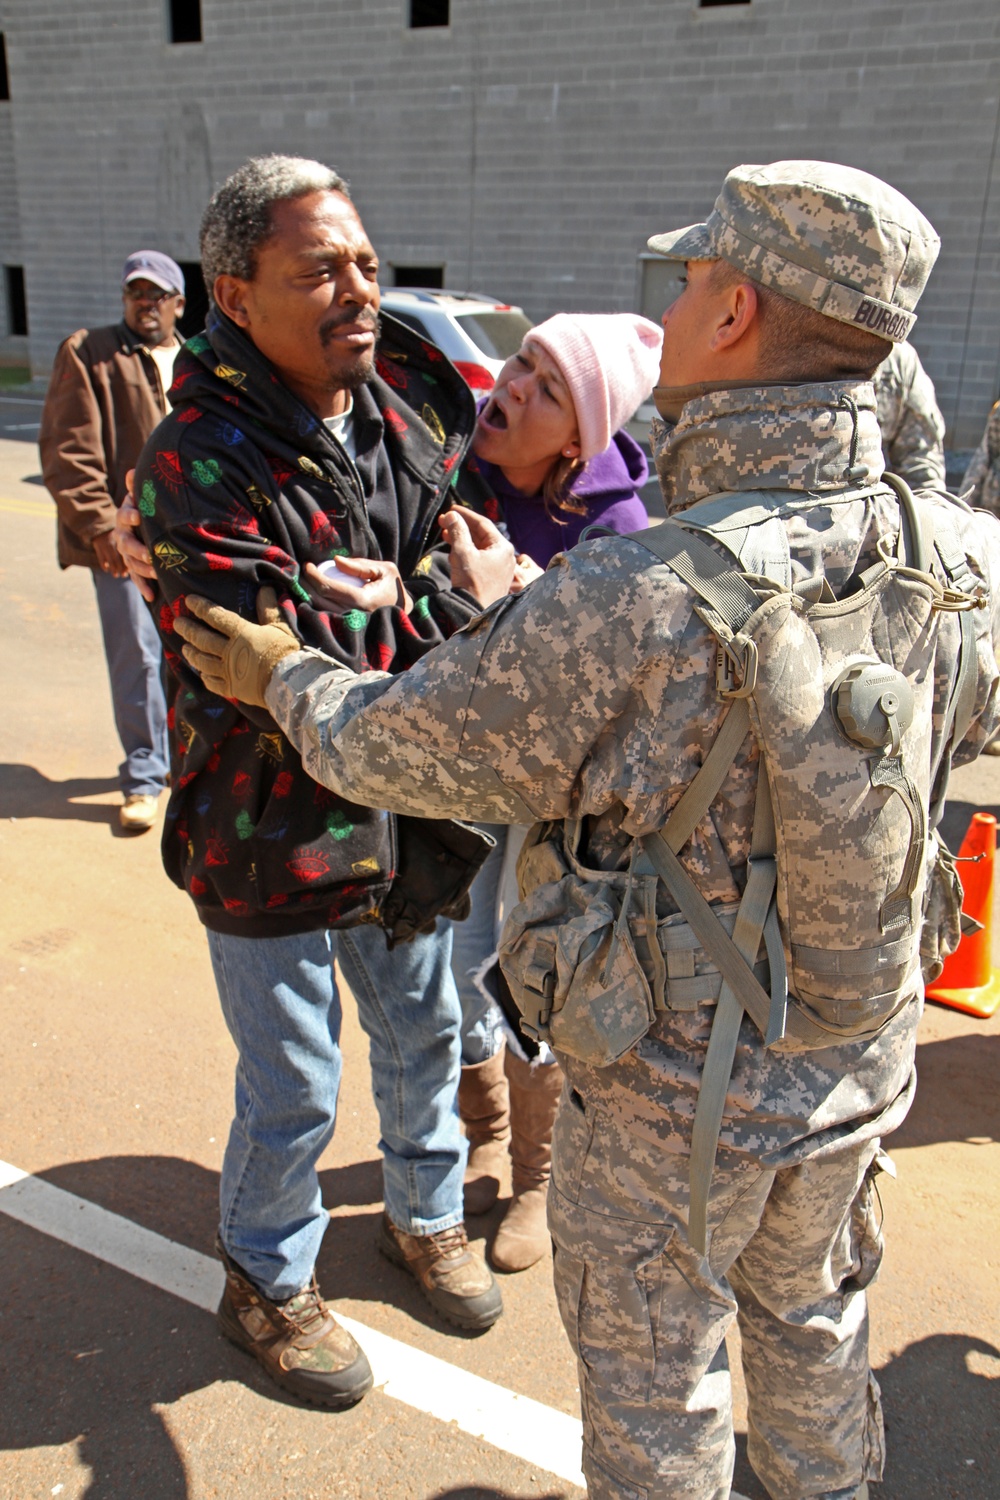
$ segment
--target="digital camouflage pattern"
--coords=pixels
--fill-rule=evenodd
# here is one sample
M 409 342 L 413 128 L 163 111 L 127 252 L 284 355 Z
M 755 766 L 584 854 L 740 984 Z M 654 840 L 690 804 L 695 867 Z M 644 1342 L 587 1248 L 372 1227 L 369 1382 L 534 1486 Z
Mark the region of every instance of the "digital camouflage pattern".
M 745 1019 L 728 1094 L 710 1216 L 716 1230 L 705 1263 L 686 1244 L 687 1154 L 714 1007 L 710 1002 L 665 1012 L 636 1046 L 607 1068 L 566 1059 L 568 1099 L 582 1103 L 588 1127 L 575 1148 L 560 1129 L 553 1204 L 557 1279 L 566 1329 L 581 1355 L 586 1469 L 593 1496 L 725 1499 L 732 1462 L 727 1380 L 719 1345 L 737 1293 L 744 1307 L 755 1463 L 777 1500 L 849 1496 L 863 1478 L 878 1478 L 882 1460 L 877 1394 L 868 1377 L 863 1297 L 864 1233 L 845 1239 L 843 1225 L 865 1219 L 865 1197 L 856 1190 L 880 1138 L 900 1123 L 912 1099 L 917 997 L 875 1039 L 817 1051 L 767 1053 L 753 1023 Z M 582 817 L 589 867 L 620 871 L 633 836 L 659 828 L 706 756 L 726 709 L 715 690 L 716 642 L 692 610 L 688 587 L 635 542 L 601 538 L 560 557 L 523 595 L 499 603 L 400 678 L 354 677 L 314 651 L 289 656 L 276 668 L 267 703 L 315 777 L 346 796 L 435 817 L 451 813 L 492 822 Z M 898 501 L 883 485 L 880 437 L 869 383 L 716 392 L 689 402 L 676 426 L 654 423 L 654 451 L 669 511 L 720 490 L 785 489 L 784 524 L 796 581 L 824 574 L 835 593 L 899 531 Z M 757 753 L 747 742 L 680 858 L 702 892 L 716 906 L 740 900 L 757 782 Z M 979 612 L 975 717 L 955 760 L 971 759 L 997 726 L 997 598 Z M 986 584 L 1000 573 L 1000 526 L 941 499 L 954 513 L 974 572 Z M 931 763 L 941 758 L 944 714 L 959 647 L 955 615 L 938 616 Z M 788 1342 L 765 1306 L 803 1311 L 810 1337 Z M 831 1277 L 854 1274 L 854 1283 L 823 1283 L 816 1234 L 836 1246 Z M 712 966 L 701 950 L 675 954 L 687 974 L 711 976 Z M 630 1326 L 641 1335 L 639 1353 L 623 1336 Z M 659 916 L 673 909 L 660 889 Z
M 574 1092 L 566 1092 L 557 1121 L 548 1214 L 556 1245 L 554 1272 L 559 1308 L 587 1375 L 581 1383 L 585 1471 L 590 1499 L 728 1500 L 733 1467 L 731 1387 L 724 1337 L 738 1313 L 749 1401 L 748 1448 L 752 1463 L 775 1500 L 853 1496 L 861 1476 L 881 1473 L 884 1443 L 878 1387 L 869 1371 L 865 1288 L 877 1272 L 882 1247 L 871 1182 L 882 1160 L 875 1142 L 859 1140 L 778 1173 L 730 1153 L 719 1157 L 708 1208 L 713 1250 L 708 1261 L 691 1249 L 686 1236 L 688 1189 L 685 1159 L 637 1143 L 633 1133 Z
M 937 403 L 934 386 L 912 344 L 897 344 L 875 372 L 874 381 L 885 468 L 905 479 L 913 489 L 946 487 L 946 470 L 944 452 L 945 422 Z
M 624 539 L 600 539 L 560 556 L 524 595 L 503 600 L 398 679 L 342 672 L 320 653 L 300 652 L 281 661 L 267 691 L 268 705 L 317 781 L 395 810 L 495 822 L 586 817 L 584 861 L 591 869 L 623 869 L 633 836 L 660 828 L 711 747 L 727 708 L 715 689 L 716 642 L 692 610 L 689 588 L 637 544 Z M 824 573 L 835 593 L 859 567 L 878 560 L 877 541 L 898 531 L 898 503 L 886 488 L 863 499 L 841 499 L 855 429 L 847 395 L 858 414 L 855 464 L 861 487 L 881 474 L 881 452 L 872 386 L 835 384 L 718 392 L 691 401 L 676 427 L 654 424 L 654 452 L 669 510 L 721 489 L 787 488 L 786 526 L 795 581 Z M 899 1029 L 890 1028 L 878 1042 L 812 1055 L 800 1100 L 765 1122 L 757 1113 L 771 1087 L 741 1089 L 739 1061 L 721 1144 L 758 1153 L 770 1165 L 787 1165 L 814 1150 L 817 1129 L 838 1137 L 861 1114 L 876 1117 L 905 1083 L 906 1065 L 886 1096 L 884 1057 Z M 569 1063 L 571 1081 L 660 1145 L 685 1152 L 701 1061 L 677 1069 L 675 1015 L 660 1019 L 639 1046 L 609 1068 L 586 1070 Z M 720 906 L 740 900 L 756 792 L 757 751 L 748 740 L 737 757 L 712 808 L 682 852 L 682 861 L 707 900 Z M 980 652 L 974 723 L 955 761 L 973 758 L 995 726 L 997 670 L 988 610 L 977 611 Z M 940 615 L 931 764 L 941 760 L 944 711 L 958 647 L 957 616 Z M 975 570 L 988 586 L 991 570 L 1000 578 L 1000 528 L 953 506 Z M 661 888 L 658 915 L 670 916 L 673 906 Z M 694 972 L 712 968 L 699 950 Z M 830 940 L 842 947 L 844 934 L 831 929 Z M 853 1087 L 833 1087 L 851 1072 Z
M 991 410 L 982 439 L 965 474 L 962 486 L 963 494 L 970 505 L 987 510 L 996 515 L 1000 515 L 1000 401 Z
M 652 237 L 647 243 L 653 252 L 673 260 L 724 259 L 758 282 L 837 321 L 854 324 L 892 342 L 904 342 L 916 321 L 914 310 L 938 254 L 941 242 L 932 225 L 901 193 L 867 173 L 840 165 L 815 161 L 783 161 L 764 166 L 742 165 L 729 172 L 707 222 Z

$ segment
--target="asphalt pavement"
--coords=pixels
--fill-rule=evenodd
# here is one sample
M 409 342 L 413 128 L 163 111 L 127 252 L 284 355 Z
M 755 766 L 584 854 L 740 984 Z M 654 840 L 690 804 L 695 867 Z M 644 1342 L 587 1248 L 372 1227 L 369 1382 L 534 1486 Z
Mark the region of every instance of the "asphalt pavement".
M 506 1315 L 483 1337 L 460 1337 L 439 1324 L 408 1279 L 373 1250 L 380 1205 L 378 1138 L 364 1043 L 350 999 L 345 1007 L 345 1077 L 336 1138 L 321 1167 L 331 1222 L 318 1267 L 321 1285 L 339 1312 L 368 1331 L 378 1387 L 356 1410 L 337 1416 L 295 1405 L 217 1334 L 209 1311 L 218 1283 L 212 1256 L 218 1176 L 231 1107 L 233 1050 L 218 1010 L 202 931 L 185 896 L 164 877 L 156 834 L 122 836 L 116 822 L 118 759 L 92 586 L 84 570 L 57 570 L 52 508 L 37 471 L 37 403 L 0 397 L 0 838 L 3 1083 L 0 1100 L 0 1500 L 210 1500 L 447 1500 L 578 1500 L 578 1396 L 575 1367 L 555 1309 L 548 1262 L 502 1281 Z M 1000 1013 L 988 1022 L 929 1006 L 922 1026 L 917 1104 L 890 1146 L 900 1175 L 882 1189 L 889 1251 L 872 1299 L 873 1360 L 886 1402 L 889 1459 L 885 1483 L 872 1500 L 992 1500 L 1000 1494 L 1000 1324 L 998 1218 Z M 1000 763 L 990 760 L 956 774 L 948 822 L 959 837 L 974 809 L 1000 810 Z M 762 1500 L 740 1436 L 736 1488 Z M 738 1430 L 745 1434 L 745 1405 L 734 1338 Z M 501 1210 L 469 1226 L 487 1244 Z

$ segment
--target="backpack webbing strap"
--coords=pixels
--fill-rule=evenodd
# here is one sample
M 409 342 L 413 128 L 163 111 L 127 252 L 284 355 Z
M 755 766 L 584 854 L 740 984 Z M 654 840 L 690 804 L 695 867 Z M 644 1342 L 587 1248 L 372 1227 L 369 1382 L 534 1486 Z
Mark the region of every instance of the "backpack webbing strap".
M 739 993 L 724 981 L 717 1004 L 700 1083 L 691 1141 L 688 1240 L 700 1255 L 707 1255 L 708 1239 L 707 1224 L 708 1200 L 729 1083 L 733 1069 L 744 1008 Z M 748 963 L 754 963 L 773 902 L 776 880 L 775 833 L 772 804 L 766 771 L 762 767 L 759 778 L 747 882 L 735 923 L 733 937 L 734 945 Z
M 690 927 L 728 985 L 740 998 L 741 1005 L 750 1013 L 762 1034 L 767 1033 L 771 999 L 754 974 L 751 964 L 756 958 L 756 948 L 749 962 L 726 931 L 669 844 L 656 832 L 644 836 L 641 842 L 645 853 Z M 767 912 L 760 920 L 762 929 Z
M 718 793 L 750 728 L 749 704 L 746 698 L 734 700 L 702 765 L 672 810 L 666 823 L 659 833 L 676 855 L 686 844 Z
M 671 568 L 703 600 L 717 612 L 734 633 L 738 632 L 760 606 L 762 599 L 753 587 L 716 552 L 691 532 L 670 521 L 665 521 L 648 530 L 629 534 L 627 539 L 638 543 Z

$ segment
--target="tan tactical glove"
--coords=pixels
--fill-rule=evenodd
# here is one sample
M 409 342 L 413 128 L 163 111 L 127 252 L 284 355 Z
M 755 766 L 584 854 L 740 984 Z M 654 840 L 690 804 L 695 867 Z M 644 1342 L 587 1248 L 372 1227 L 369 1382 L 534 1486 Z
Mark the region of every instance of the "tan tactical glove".
M 174 631 L 188 643 L 183 648 L 183 655 L 211 692 L 246 704 L 265 707 L 265 692 L 276 664 L 286 655 L 302 649 L 302 644 L 282 618 L 273 589 L 265 587 L 259 591 L 257 602 L 258 626 L 198 595 L 186 595 L 186 606 L 204 625 L 182 616 L 174 621 Z

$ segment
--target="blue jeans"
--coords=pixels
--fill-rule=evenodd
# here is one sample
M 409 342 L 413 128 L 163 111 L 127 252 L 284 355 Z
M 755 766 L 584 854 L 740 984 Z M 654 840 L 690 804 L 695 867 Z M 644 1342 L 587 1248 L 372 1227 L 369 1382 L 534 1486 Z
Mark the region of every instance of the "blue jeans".
M 126 757 L 118 769 L 123 794 L 160 794 L 166 783 L 169 766 L 167 711 L 164 691 L 161 643 L 151 615 L 134 584 L 128 578 L 117 578 L 96 569 L 92 570 L 108 668 L 115 725 Z
M 461 1061 L 463 1066 L 474 1066 L 496 1056 L 507 1043 L 522 1057 L 520 1034 L 512 1037 L 499 1006 L 487 996 L 473 978 L 473 974 L 496 950 L 504 919 L 518 899 L 513 866 L 523 844 L 525 830 L 517 826 L 480 824 L 496 841 L 470 888 L 471 912 L 466 921 L 454 924 L 452 967 L 462 1011 Z M 546 1066 L 555 1062 L 554 1053 L 542 1042 L 538 1061 Z
M 505 1034 L 502 1016 L 497 1006 L 486 998 L 471 975 L 497 948 L 496 923 L 499 887 L 503 871 L 507 834 L 507 826 L 482 824 L 483 829 L 497 840 L 480 868 L 470 889 L 471 913 L 465 921 L 453 924 L 452 968 L 462 1012 L 461 1059 L 463 1066 L 479 1064 L 496 1055 L 503 1047 Z
M 459 1126 L 456 1097 L 460 1066 L 460 1010 L 450 969 L 451 935 L 447 922 L 439 921 L 436 931 L 389 951 L 383 931 L 374 925 L 272 938 L 240 937 L 208 932 L 209 946 L 225 1019 L 238 1049 L 234 1118 L 224 1159 L 220 1187 L 220 1233 L 228 1252 L 270 1300 L 284 1300 L 308 1284 L 329 1217 L 323 1209 L 316 1165 L 333 1134 L 342 1064 L 339 1042 L 342 1011 L 332 964 L 336 958 L 357 1002 L 360 1021 L 369 1038 L 373 1091 L 380 1119 L 385 1208 L 394 1224 L 408 1233 L 429 1234 L 462 1222 L 466 1145 Z

